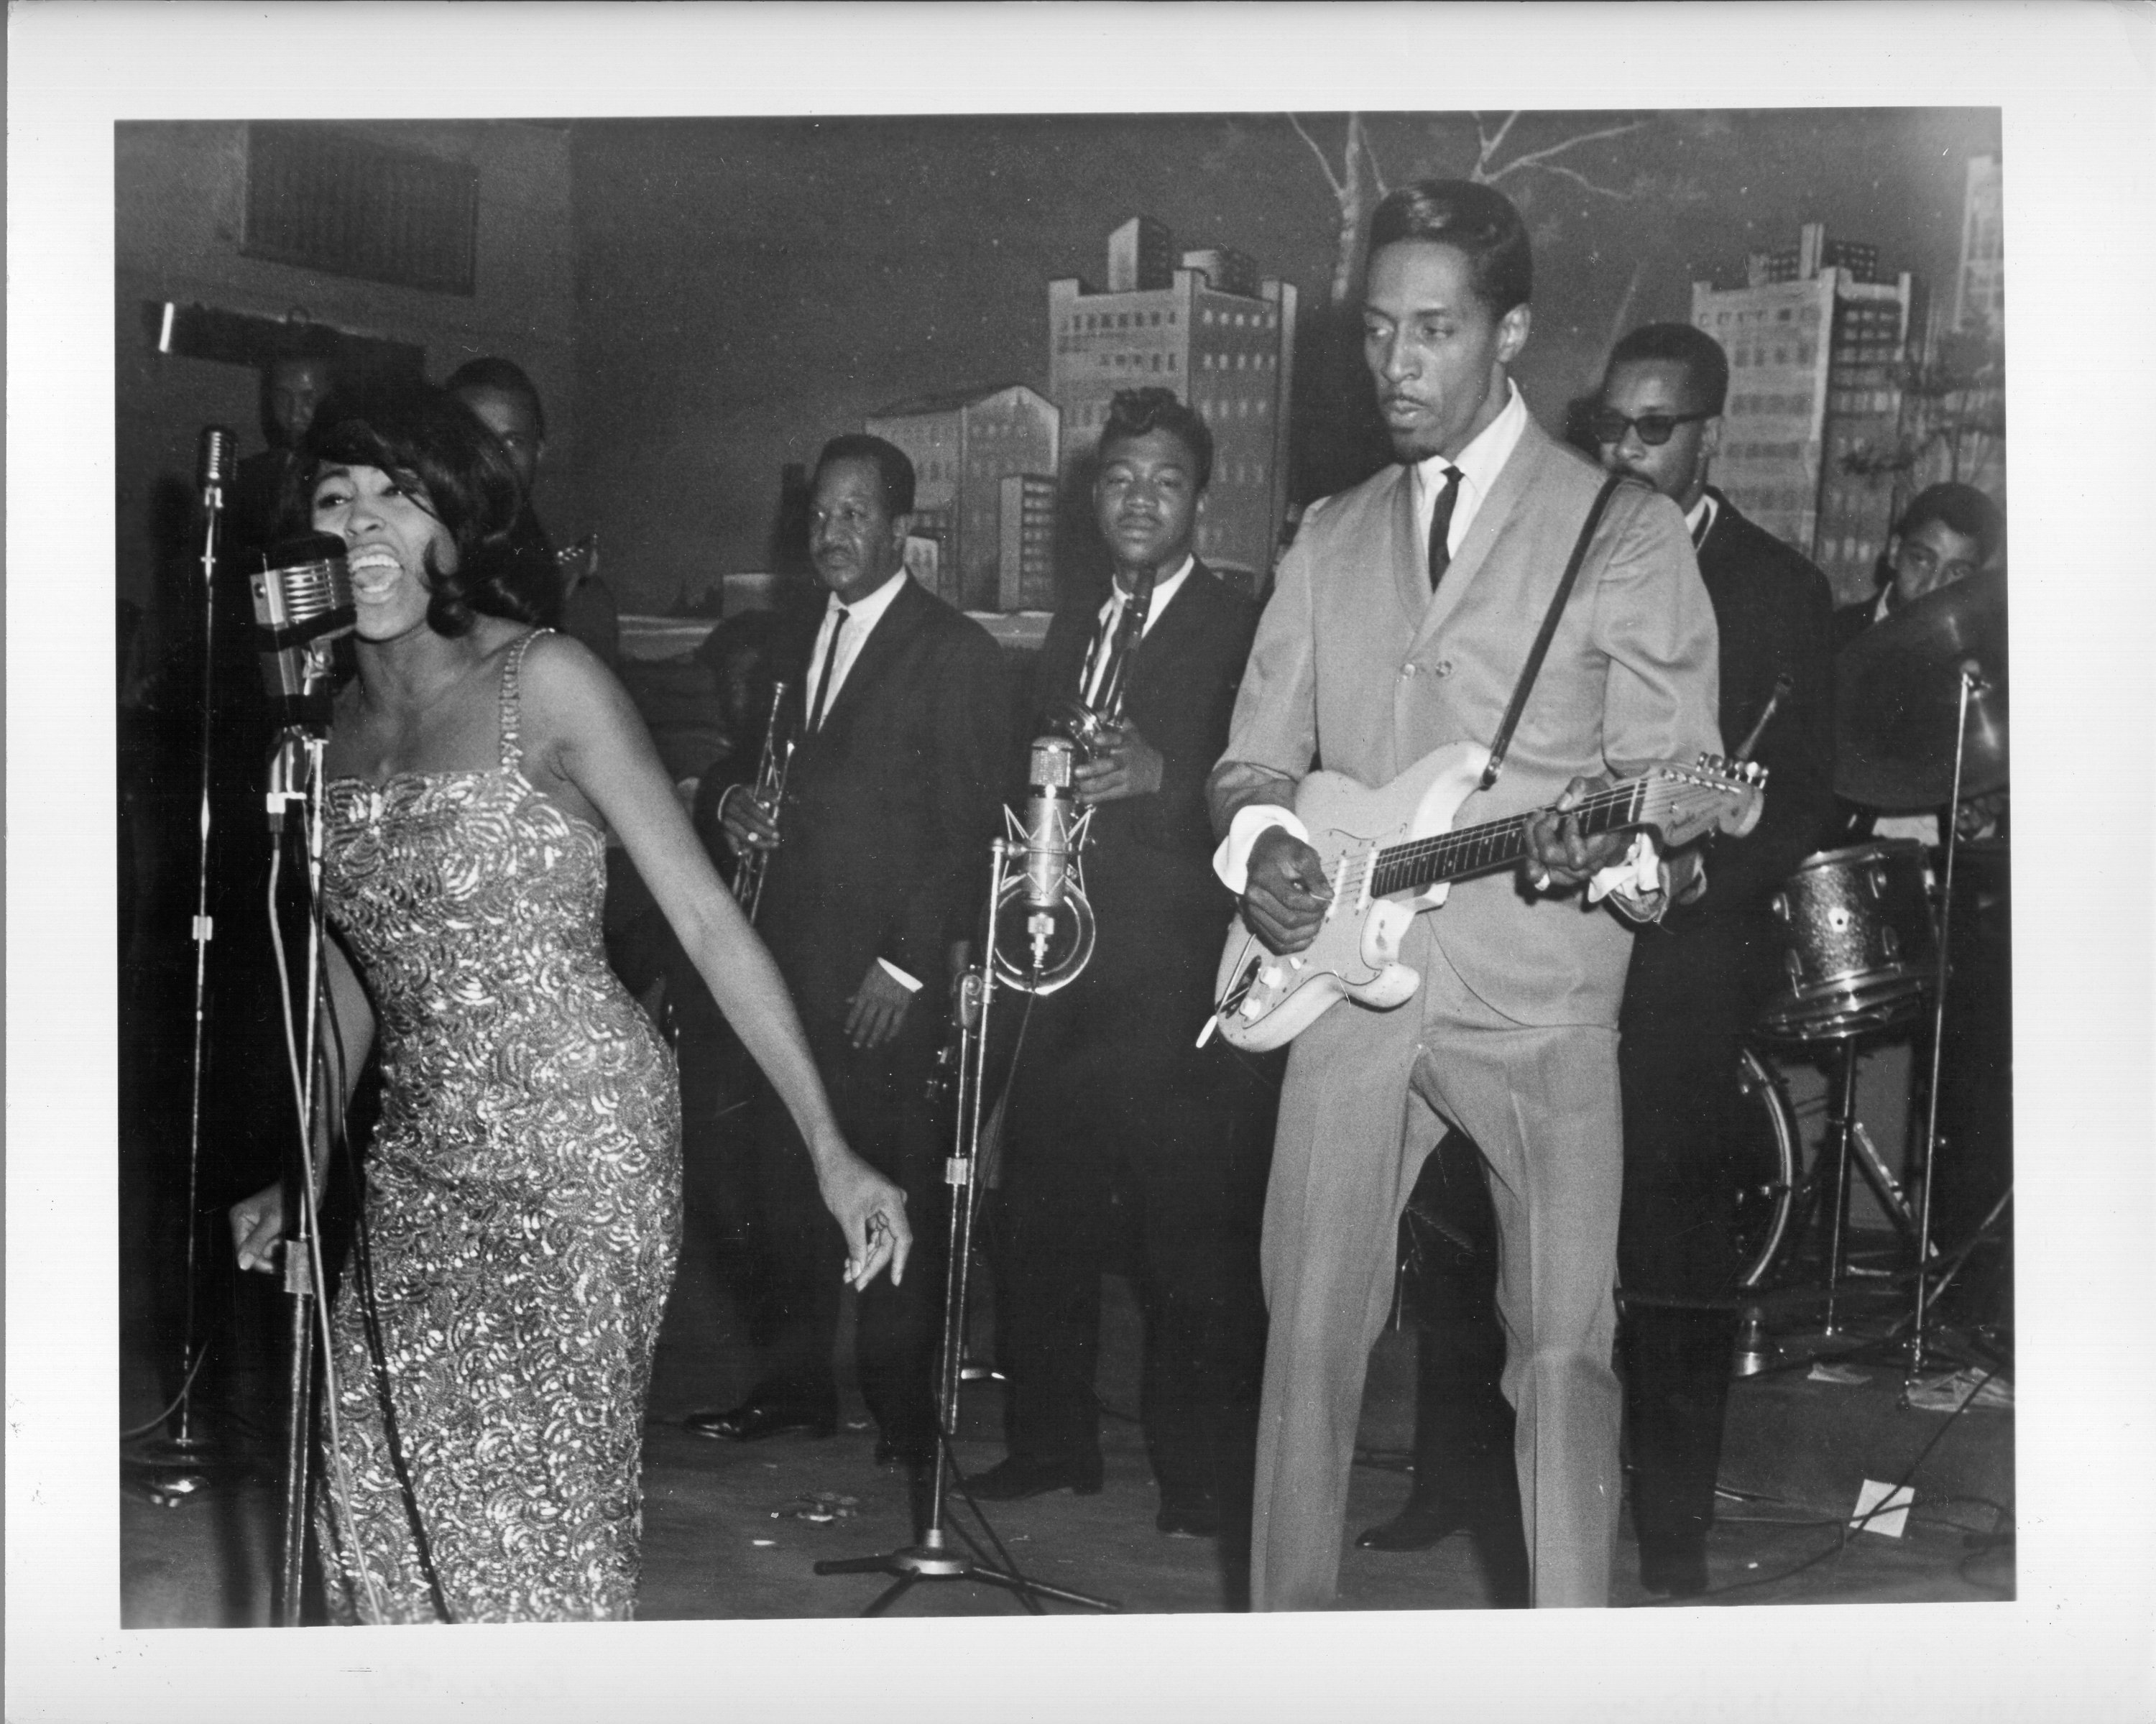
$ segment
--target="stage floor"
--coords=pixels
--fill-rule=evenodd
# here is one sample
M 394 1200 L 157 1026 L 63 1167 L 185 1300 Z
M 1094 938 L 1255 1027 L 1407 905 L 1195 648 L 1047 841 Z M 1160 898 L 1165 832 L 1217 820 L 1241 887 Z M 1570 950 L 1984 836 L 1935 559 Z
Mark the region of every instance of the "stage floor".
M 1718 1521 L 1709 1547 L 1710 1592 L 1678 1604 L 1644 1593 L 1629 1523 L 1618 1552 L 1613 1602 L 1620 1606 L 1975 1602 L 2013 1597 L 2013 1412 L 1974 1406 L 1955 1419 L 1898 1406 L 1901 1372 L 1883 1365 L 1860 1368 L 1861 1382 L 1817 1381 L 1801 1366 L 1738 1382 L 1732 1397 Z M 730 1405 L 748 1388 L 751 1371 L 711 1239 L 692 1207 L 682 1265 L 660 1342 L 644 1448 L 644 1573 L 639 1614 L 646 1620 L 848 1616 L 865 1609 L 886 1583 L 876 1577 L 817 1577 L 818 1559 L 878 1553 L 907 1542 L 904 1476 L 873 1465 L 874 1430 L 850 1388 L 839 1435 L 822 1441 L 789 1436 L 741 1447 L 691 1434 L 680 1423 L 689 1411 Z M 1238 1608 L 1244 1584 L 1209 1540 L 1164 1537 L 1152 1527 L 1157 1503 L 1137 1422 L 1139 1324 L 1135 1302 L 1121 1277 L 1109 1277 L 1102 1360 L 1107 1485 L 1098 1496 L 1050 1496 L 988 1506 L 1010 1564 L 1048 1583 L 1115 1599 L 1126 1612 L 1205 1612 Z M 127 1628 L 239 1626 L 270 1621 L 276 1553 L 278 1414 L 272 1360 L 230 1385 L 256 1435 L 252 1465 L 196 1498 L 163 1507 L 121 1468 L 121 1619 Z M 1389 1330 L 1373 1352 L 1345 1535 L 1391 1516 L 1404 1499 L 1413 1413 L 1414 1336 Z M 1341 1565 L 1341 1608 L 1353 1610 L 1486 1609 L 1491 1596 L 1473 1547 L 1458 1535 L 1425 1552 L 1397 1555 L 1348 1548 Z M 1914 1464 L 1917 1504 L 1902 1537 L 1842 1533 L 1863 1479 L 1896 1483 Z M 967 1581 L 918 1584 L 896 1607 L 899 1615 L 1004 1615 L 1022 1608 L 1005 1592 Z M 1001 1389 L 986 1382 L 967 1388 L 957 1457 L 969 1472 L 1000 1458 Z M 157 1411 L 142 1361 L 131 1359 L 125 1402 L 136 1420 Z M 852 1499 L 830 1520 L 808 1521 L 793 1512 L 819 1498 Z M 953 1520 L 981 1537 L 963 1506 Z

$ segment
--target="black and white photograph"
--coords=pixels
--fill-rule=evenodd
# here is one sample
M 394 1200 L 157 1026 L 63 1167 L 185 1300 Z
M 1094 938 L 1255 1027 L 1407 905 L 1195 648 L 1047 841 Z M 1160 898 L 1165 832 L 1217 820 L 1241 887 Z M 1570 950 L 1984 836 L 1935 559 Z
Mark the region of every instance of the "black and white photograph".
M 2002 6 L 1368 8 L 69 7 L 13 11 L 10 301 L 9 1620 L 11 1717 L 181 1717 L 280 1684 L 327 1716 L 432 1716 L 475 1641 L 456 1716 L 578 1716 L 631 1695 L 766 1716 L 1321 1715 L 1504 1703 L 1527 1716 L 1747 1716 L 1806 1692 L 1916 1719 L 2050 1696 L 2075 1717 L 2148 1716 L 2147 1373 L 2148 800 L 2125 501 L 2144 456 L 2149 273 L 2148 14 Z

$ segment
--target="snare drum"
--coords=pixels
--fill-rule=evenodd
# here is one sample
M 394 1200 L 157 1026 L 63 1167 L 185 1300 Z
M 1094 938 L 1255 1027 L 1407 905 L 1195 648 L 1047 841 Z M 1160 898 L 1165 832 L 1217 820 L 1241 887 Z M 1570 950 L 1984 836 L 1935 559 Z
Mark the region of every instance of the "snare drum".
M 1798 1040 L 1834 1039 L 1892 1024 L 1918 1008 L 1934 977 L 1936 947 L 1923 845 L 1900 839 L 1815 854 L 1806 859 L 1772 899 L 1772 910 L 1781 926 L 1786 987 L 1763 1009 L 1760 1027 L 1768 1035 Z

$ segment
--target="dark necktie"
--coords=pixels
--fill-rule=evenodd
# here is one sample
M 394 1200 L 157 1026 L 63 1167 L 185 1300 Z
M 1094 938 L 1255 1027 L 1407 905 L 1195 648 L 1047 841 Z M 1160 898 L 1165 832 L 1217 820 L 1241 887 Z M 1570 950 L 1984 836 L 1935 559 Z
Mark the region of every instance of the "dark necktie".
M 808 727 L 811 735 L 819 731 L 830 704 L 832 684 L 839 644 L 850 613 L 846 608 L 839 607 L 835 613 L 835 620 L 824 660 L 818 690 L 815 711 Z
M 1700 520 L 1691 535 L 1696 551 L 1702 547 L 1712 527 L 1714 512 L 1711 504 L 1702 513 Z
M 1449 464 L 1444 468 L 1445 480 L 1433 509 L 1428 545 L 1428 567 L 1431 591 L 1435 592 L 1450 562 L 1448 541 L 1450 528 L 1457 500 L 1460 475 L 1460 469 Z

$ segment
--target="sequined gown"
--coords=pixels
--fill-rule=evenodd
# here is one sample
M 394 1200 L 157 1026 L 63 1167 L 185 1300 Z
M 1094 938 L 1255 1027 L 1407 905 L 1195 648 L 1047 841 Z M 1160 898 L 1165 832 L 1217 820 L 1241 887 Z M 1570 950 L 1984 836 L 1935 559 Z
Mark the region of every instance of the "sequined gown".
M 329 783 L 324 876 L 329 912 L 362 972 L 374 1007 L 385 1090 L 380 1123 L 366 1157 L 365 1256 L 347 1270 L 332 1319 L 339 1390 L 334 1449 L 350 1480 L 348 1517 L 326 1455 L 317 1520 L 331 1609 L 342 1619 L 429 1620 L 435 1617 L 384 1426 L 382 1375 L 369 1357 L 355 1270 L 370 1265 L 399 1456 L 411 1484 L 449 1614 L 457 1620 L 609 1619 L 633 1614 L 640 1533 L 639 1439 L 652 1355 L 680 1237 L 679 1104 L 672 1057 L 605 963 L 600 933 L 605 854 L 601 834 L 535 788 L 521 771 L 517 683 L 528 634 L 503 654 L 499 767 Z M 377 1580 L 378 1606 L 359 1579 L 362 1563 Z

